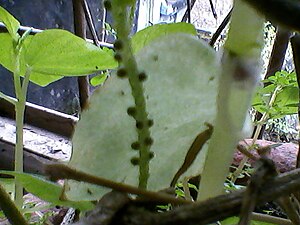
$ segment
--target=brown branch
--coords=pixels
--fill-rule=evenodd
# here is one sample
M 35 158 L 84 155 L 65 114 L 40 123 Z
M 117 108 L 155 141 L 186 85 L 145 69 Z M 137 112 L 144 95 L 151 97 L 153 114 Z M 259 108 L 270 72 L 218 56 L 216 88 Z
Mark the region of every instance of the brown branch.
M 275 74 L 276 72 L 281 70 L 283 65 L 288 45 L 291 36 L 291 32 L 282 27 L 278 27 L 275 40 L 274 43 L 268 67 L 265 77 L 265 79 Z M 266 83 L 265 86 L 269 85 L 271 83 Z
M 257 161 L 259 158 L 254 155 L 249 151 L 248 150 L 244 145 L 240 144 L 237 145 L 237 150 L 247 157 L 254 161 Z
M 216 197 L 203 202 L 184 205 L 166 213 L 157 214 L 148 212 L 136 206 L 130 205 L 119 214 L 118 215 L 118 225 L 148 225 L 152 224 L 161 225 L 201 225 L 207 224 L 233 216 L 239 215 L 243 197 L 245 192 L 246 191 L 235 191 L 233 193 Z M 91 183 L 103 186 L 106 182 L 106 186 L 122 192 L 132 193 L 137 195 L 146 197 L 147 201 L 151 200 L 162 201 L 161 195 L 171 199 L 164 201 L 167 202 L 174 198 L 167 195 L 143 190 L 127 185 L 118 183 L 83 173 L 67 167 L 63 165 L 52 165 L 47 167 L 47 171 L 54 179 L 72 179 Z M 265 204 L 263 203 L 277 199 L 282 196 L 286 196 L 300 189 L 300 169 L 296 169 L 269 180 L 269 181 L 261 186 L 260 194 L 255 201 L 260 205 Z M 191 203 L 181 199 L 182 203 Z
M 252 6 L 259 12 L 266 16 L 266 18 L 272 21 L 273 22 L 283 25 L 289 28 L 290 29 L 300 31 L 300 3 L 299 1 L 291 0 L 243 0 Z
M 46 165 L 45 169 L 45 173 L 50 176 L 51 180 L 68 179 L 79 181 L 81 181 L 106 187 L 120 192 L 133 194 L 142 197 L 148 201 L 155 201 L 166 203 L 171 203 L 176 205 L 187 204 L 193 203 L 183 199 L 173 197 L 173 196 L 166 194 L 149 191 L 142 189 L 129 185 L 122 183 L 115 182 L 107 179 L 91 175 L 77 170 L 61 164 L 53 164 L 51 165 Z
M 12 200 L 0 183 L 0 208 L 4 213 L 10 224 L 15 225 L 26 225 L 28 224 L 25 219 Z
M 118 215 L 118 225 L 148 225 L 152 224 L 161 225 L 204 225 L 225 219 L 232 216 L 237 216 L 240 212 L 242 201 L 245 191 L 237 191 L 230 194 L 219 196 L 203 202 L 182 206 L 174 209 L 174 210 L 163 213 L 157 214 L 146 212 L 136 207 L 132 206 L 128 207 L 126 210 L 122 211 L 122 215 Z M 280 175 L 262 186 L 259 195 L 256 200 L 257 204 L 260 205 L 278 198 L 281 196 L 285 196 L 299 189 L 300 185 L 300 169 Z
M 293 54 L 293 56 L 295 67 L 297 79 L 298 87 L 300 87 L 300 35 L 298 34 L 295 35 L 295 36 L 291 38 L 291 42 Z M 297 157 L 296 167 L 299 168 L 300 168 L 300 152 L 299 150 Z M 300 118 L 300 104 L 299 102 L 298 111 L 298 118 Z M 298 138 L 298 146 L 300 150 L 300 143 Z M 300 100 L 300 91 L 298 94 Z
M 84 39 L 86 39 L 86 22 L 85 15 L 83 7 L 83 0 L 72 0 L 73 5 L 74 23 L 74 30 L 76 35 Z M 82 111 L 88 104 L 89 100 L 89 83 L 88 76 L 82 76 L 77 78 L 78 82 L 79 95 L 80 107 Z

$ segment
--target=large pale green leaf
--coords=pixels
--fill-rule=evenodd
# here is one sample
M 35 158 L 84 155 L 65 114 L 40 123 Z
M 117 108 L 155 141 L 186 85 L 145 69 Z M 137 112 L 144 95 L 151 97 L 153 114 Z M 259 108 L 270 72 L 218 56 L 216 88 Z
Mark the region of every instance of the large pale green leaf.
M 177 34 L 172 34 L 155 41 L 145 47 L 136 57 L 140 71 L 145 71 L 148 77 L 144 84 L 147 108 L 150 118 L 154 120 L 154 124 L 151 128 L 151 135 L 155 141 L 151 149 L 156 155 L 150 162 L 150 175 L 148 188 L 152 190 L 158 190 L 169 186 L 172 178 L 183 162 L 184 156 L 198 134 L 208 128 L 203 124 L 207 122 L 213 124 L 216 111 L 216 100 L 219 75 L 219 64 L 215 56 L 215 52 L 201 41 L 191 35 Z M 138 184 L 138 167 L 131 164 L 131 158 L 138 155 L 137 151 L 131 149 L 131 144 L 137 140 L 134 119 L 127 115 L 127 109 L 134 104 L 127 78 L 122 80 L 113 75 L 91 98 L 90 108 L 83 113 L 75 131 L 73 141 L 73 154 L 70 162 L 71 166 L 89 173 L 116 181 L 134 185 Z M 90 200 L 99 198 L 109 190 L 107 189 L 72 181 L 67 181 L 65 186 L 66 194 L 71 200 L 80 199 Z M 201 154 L 189 171 L 189 175 L 198 173 L 202 166 L 202 159 Z
M 86 211 L 91 209 L 95 206 L 90 202 L 81 202 L 63 201 L 59 199 L 62 193 L 62 187 L 59 185 L 55 183 L 46 180 L 42 177 L 35 175 L 28 174 L 15 172 L 11 171 L 5 171 L 1 170 L 0 173 L 1 174 L 11 175 L 17 177 L 27 191 L 44 200 L 50 203 L 57 205 L 62 205 L 80 209 L 81 210 Z
M 31 68 L 33 72 L 49 75 L 62 75 L 67 76 L 82 75 L 94 73 L 100 70 L 111 69 L 116 68 L 117 63 L 110 54 L 90 43 L 89 43 L 65 30 L 52 29 L 54 30 L 46 30 L 34 36 L 25 52 L 25 61 Z
M 159 24 L 148 27 L 136 33 L 132 38 L 132 48 L 134 53 L 138 52 L 141 49 L 152 42 L 154 40 L 161 37 L 174 33 L 185 33 L 197 36 L 196 30 L 192 24 L 185 23 L 181 23 L 163 24 Z
M 0 5 L 0 22 L 3 22 L 5 25 L 10 35 L 13 39 L 13 40 L 17 41 L 19 37 L 18 33 L 17 32 L 20 26 L 20 24 L 18 20 L 17 20 L 8 12 L 2 7 Z

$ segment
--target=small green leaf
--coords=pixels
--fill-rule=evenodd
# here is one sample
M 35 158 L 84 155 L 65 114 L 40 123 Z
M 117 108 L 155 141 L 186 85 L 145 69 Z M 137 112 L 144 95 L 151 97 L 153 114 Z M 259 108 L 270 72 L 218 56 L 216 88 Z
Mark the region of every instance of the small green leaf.
M 63 201 L 59 199 L 61 195 L 62 191 L 62 187 L 55 183 L 46 180 L 42 177 L 35 175 L 28 174 L 24 173 L 19 173 L 11 171 L 6 171 L 0 170 L 0 174 L 12 175 L 13 176 L 18 177 L 19 180 L 27 191 L 44 200 L 48 202 L 52 203 L 56 205 L 62 205 L 70 207 L 77 208 L 83 211 L 91 210 L 95 206 L 90 202 L 83 202 Z
M 14 18 L 9 12 L 2 7 L 0 5 L 0 22 L 3 22 L 5 25 L 9 33 L 16 43 L 20 36 L 17 32 L 20 26 L 20 25 L 19 21 Z M 2 46 L 2 43 L 1 44 Z
M 47 30 L 35 35 L 25 52 L 25 62 L 31 67 L 32 71 L 38 73 L 46 75 L 80 76 L 94 73 L 103 70 L 117 68 L 117 63 L 111 55 L 94 45 L 89 43 L 67 31 L 63 30 L 53 29 L 51 30 Z
M 196 31 L 193 25 L 186 23 L 181 23 L 163 24 L 159 24 L 148 27 L 136 33 L 132 38 L 132 48 L 134 53 L 136 53 L 144 47 L 149 44 L 156 39 L 160 38 L 169 34 L 176 33 L 184 33 L 193 35 L 197 35 Z
M 90 80 L 91 85 L 93 86 L 97 86 L 103 84 L 105 80 L 106 80 L 108 75 L 106 74 L 108 73 L 103 73 L 105 74 L 101 74 L 94 77 Z

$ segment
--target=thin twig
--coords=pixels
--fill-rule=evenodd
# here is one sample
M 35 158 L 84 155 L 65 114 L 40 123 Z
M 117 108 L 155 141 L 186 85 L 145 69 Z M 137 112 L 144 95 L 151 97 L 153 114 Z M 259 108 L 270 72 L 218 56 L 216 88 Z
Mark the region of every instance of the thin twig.
M 218 17 L 214 6 L 212 0 L 209 0 L 210 5 L 212 13 L 215 19 L 217 20 Z
M 190 23 L 191 23 L 191 4 L 190 0 L 186 0 L 187 4 L 187 22 Z
M 218 28 L 212 37 L 209 43 L 210 46 L 214 46 L 214 45 L 221 34 L 229 22 L 229 20 L 230 20 L 233 8 L 230 9 L 230 10 Z
M 248 158 L 249 158 L 254 161 L 257 161 L 258 159 L 258 157 L 257 157 L 250 152 L 244 145 L 238 144 L 237 146 L 237 150 L 243 154 Z
M 187 9 L 181 21 L 183 22 L 187 21 L 188 17 L 188 13 L 189 13 Z M 197 0 L 192 0 L 191 2 L 190 11 L 191 11 L 196 1 Z
M 95 45 L 99 47 L 100 46 L 99 42 L 100 43 L 95 27 L 91 13 L 90 9 L 86 0 L 83 0 L 82 5 L 85 15 L 85 16 L 87 23 L 88 26 L 90 31 L 91 31 L 92 37 Z

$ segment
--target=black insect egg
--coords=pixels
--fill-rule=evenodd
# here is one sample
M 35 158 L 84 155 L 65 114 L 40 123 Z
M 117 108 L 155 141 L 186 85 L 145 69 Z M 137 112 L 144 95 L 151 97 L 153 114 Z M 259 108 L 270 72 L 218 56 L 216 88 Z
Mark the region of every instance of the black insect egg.
M 131 163 L 135 166 L 139 164 L 139 159 L 140 158 L 134 157 L 131 159 Z
M 136 115 L 136 108 L 134 107 L 129 107 L 127 110 L 127 114 L 133 117 Z
M 139 129 L 143 129 L 144 126 L 143 122 L 139 121 L 137 121 L 136 124 L 136 128 Z
M 149 146 L 152 145 L 154 141 L 153 140 L 151 137 L 147 137 L 146 139 L 145 137 L 144 144 Z
M 149 152 L 149 159 L 150 159 L 154 158 L 155 154 L 154 156 L 154 152 Z
M 117 76 L 120 78 L 125 78 L 127 76 L 127 72 L 126 69 L 122 68 L 121 68 L 117 70 Z
M 136 150 L 140 149 L 140 143 L 138 142 L 134 142 L 131 144 L 131 148 L 134 150 Z
M 121 54 L 117 53 L 114 55 L 114 59 L 119 62 L 123 61 L 122 60 L 122 58 Z
M 122 41 L 118 40 L 116 40 L 114 44 L 115 51 L 116 50 L 121 50 L 123 48 L 123 44 Z
M 151 119 L 149 119 L 147 123 L 148 127 L 152 127 L 154 123 L 155 122 Z
M 147 79 L 147 75 L 143 72 L 142 72 L 138 74 L 138 77 L 139 81 L 143 82 L 144 81 Z

